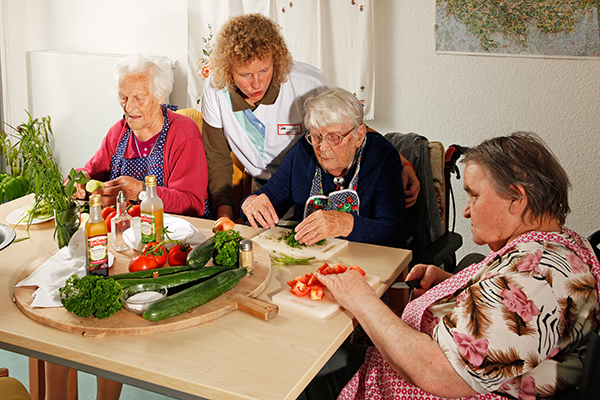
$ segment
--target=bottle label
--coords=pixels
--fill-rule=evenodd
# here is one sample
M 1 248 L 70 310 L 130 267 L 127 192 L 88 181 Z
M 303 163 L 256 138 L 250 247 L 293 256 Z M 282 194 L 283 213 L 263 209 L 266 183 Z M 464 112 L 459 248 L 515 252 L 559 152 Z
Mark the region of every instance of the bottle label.
M 152 242 L 156 241 L 156 218 L 153 213 L 141 212 L 140 216 L 141 222 L 141 235 L 142 243 L 146 244 Z
M 93 271 L 105 269 L 109 269 L 108 260 L 108 235 L 96 235 L 98 236 L 89 237 L 87 241 L 88 257 L 88 267 L 89 271 Z

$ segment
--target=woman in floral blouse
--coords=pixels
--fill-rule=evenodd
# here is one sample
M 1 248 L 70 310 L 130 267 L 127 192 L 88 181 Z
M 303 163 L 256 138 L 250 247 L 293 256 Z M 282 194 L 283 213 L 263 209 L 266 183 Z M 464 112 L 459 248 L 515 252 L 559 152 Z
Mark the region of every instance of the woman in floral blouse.
M 527 133 L 515 133 L 509 136 L 491 139 L 469 150 L 465 155 L 464 186 L 469 198 L 462 214 L 470 219 L 474 243 L 488 245 L 491 251 L 485 260 L 452 275 L 434 266 L 416 265 L 408 275 L 406 280 L 419 279 L 423 289 L 414 290 L 413 296 L 420 296 L 407 305 L 401 319 L 384 305 L 360 275 L 352 272 L 318 277 L 331 291 L 338 302 L 356 317 L 376 346 L 368 349 L 362 366 L 341 392 L 339 399 L 421 399 L 454 398 L 484 399 L 507 398 L 530 399 L 551 397 L 574 387 L 579 382 L 589 334 L 598 328 L 598 288 L 600 266 L 587 242 L 563 226 L 568 212 L 568 177 L 554 156 L 537 136 Z

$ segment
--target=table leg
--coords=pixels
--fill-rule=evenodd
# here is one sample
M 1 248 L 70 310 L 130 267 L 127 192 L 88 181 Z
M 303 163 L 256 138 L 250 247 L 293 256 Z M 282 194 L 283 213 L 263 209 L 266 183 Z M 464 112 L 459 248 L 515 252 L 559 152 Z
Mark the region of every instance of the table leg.
M 29 390 L 32 400 L 44 400 L 45 396 L 45 374 L 44 361 L 29 357 Z

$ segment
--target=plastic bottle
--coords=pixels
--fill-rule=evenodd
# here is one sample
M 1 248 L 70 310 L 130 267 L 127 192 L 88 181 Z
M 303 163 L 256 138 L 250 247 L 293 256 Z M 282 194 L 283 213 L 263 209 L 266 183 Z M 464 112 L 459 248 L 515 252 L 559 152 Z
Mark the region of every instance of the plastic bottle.
M 239 242 L 239 267 L 248 269 L 247 276 L 252 275 L 254 271 L 254 267 L 253 248 L 251 240 L 246 239 Z
M 163 210 L 164 208 L 162 200 L 158 197 L 156 187 L 156 176 L 150 175 L 145 177 L 146 192 L 146 196 L 140 205 L 141 233 L 142 243 L 145 244 L 152 242 L 161 242 L 163 239 Z
M 86 253 L 86 270 L 87 274 L 107 276 L 109 267 L 108 260 L 108 232 L 106 223 L 102 217 L 101 195 L 91 195 L 89 200 L 90 212 L 90 216 L 85 225 Z
M 116 211 L 117 210 L 116 216 L 111 219 L 111 244 L 114 249 L 119 252 L 128 250 L 131 247 L 124 241 L 123 233 L 133 225 L 133 218 L 127 213 L 127 207 L 126 198 L 123 191 L 120 191 L 117 197 Z

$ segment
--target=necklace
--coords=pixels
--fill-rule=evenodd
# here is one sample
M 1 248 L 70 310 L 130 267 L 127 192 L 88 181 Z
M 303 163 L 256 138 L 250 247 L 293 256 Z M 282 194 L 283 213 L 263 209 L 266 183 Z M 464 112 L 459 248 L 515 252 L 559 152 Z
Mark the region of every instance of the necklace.
M 134 133 L 133 135 L 134 137 L 134 142 L 136 146 L 138 153 L 141 158 L 145 158 L 144 157 L 139 149 L 138 140 Z M 149 155 L 151 154 L 155 147 L 157 142 L 158 142 L 158 138 L 157 140 L 155 140 L 153 145 L 149 153 L 147 154 Z
M 343 189 L 343 185 L 345 181 L 345 180 L 343 176 L 337 176 L 333 178 L 333 183 L 338 187 L 341 189 Z

